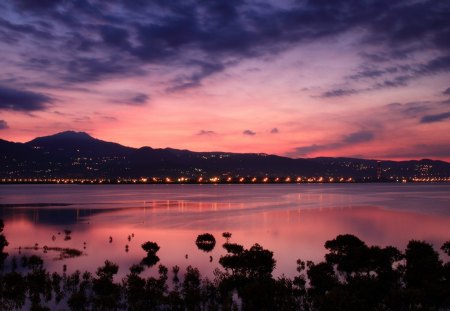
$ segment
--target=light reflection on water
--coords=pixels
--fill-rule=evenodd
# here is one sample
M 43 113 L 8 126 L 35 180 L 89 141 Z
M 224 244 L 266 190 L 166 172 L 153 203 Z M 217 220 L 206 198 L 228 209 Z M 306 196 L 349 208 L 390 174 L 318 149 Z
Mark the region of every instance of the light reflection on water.
M 52 260 L 56 254 L 35 252 L 48 259 L 47 266 L 49 270 L 61 272 L 63 264 L 67 264 L 69 272 L 76 269 L 93 271 L 107 259 L 119 264 L 121 276 L 126 274 L 128 267 L 142 259 L 145 254 L 140 245 L 146 241 L 155 241 L 162 247 L 158 254 L 162 264 L 169 266 L 178 265 L 183 269 L 188 265 L 199 267 L 204 275 L 211 276 L 218 260 L 225 252 L 221 246 L 225 241 L 221 233 L 228 230 L 233 234 L 231 240 L 249 247 L 254 243 L 258 243 L 274 252 L 277 263 L 276 275 L 286 274 L 291 277 L 295 274 L 296 258 L 318 261 L 323 258 L 325 241 L 343 233 L 353 233 L 368 243 L 382 246 L 393 245 L 403 249 L 410 239 L 423 239 L 439 246 L 450 237 L 450 185 L 347 184 L 343 185 L 303 185 L 102 185 L 92 186 L 70 185 L 0 185 L 0 216 L 5 222 L 5 234 L 10 244 L 6 251 L 13 255 L 18 253 L 18 247 L 40 245 L 70 247 L 83 250 L 83 246 L 86 241 L 85 256 L 59 261 Z M 195 242 L 197 235 L 206 232 L 212 233 L 218 242 L 212 253 L 205 253 L 197 249 Z M 65 242 L 62 235 L 57 234 L 65 229 L 72 229 L 71 240 Z M 45 206 L 46 203 L 72 204 L 67 206 Z M 133 233 L 135 237 L 130 241 L 126 238 Z M 129 252 L 125 252 L 125 245 L 129 245 Z M 109 244 L 109 236 L 113 237 L 113 242 Z

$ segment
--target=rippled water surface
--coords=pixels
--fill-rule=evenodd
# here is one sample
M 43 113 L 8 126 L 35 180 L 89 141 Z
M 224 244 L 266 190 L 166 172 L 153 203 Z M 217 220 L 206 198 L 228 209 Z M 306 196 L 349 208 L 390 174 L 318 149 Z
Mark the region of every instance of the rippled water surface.
M 10 254 L 9 258 L 20 253 L 35 253 L 47 258 L 47 269 L 60 272 L 64 263 L 70 272 L 76 269 L 93 271 L 107 259 L 119 264 L 121 276 L 126 274 L 129 266 L 140 261 L 146 255 L 139 245 L 146 241 L 156 241 L 161 247 L 158 255 L 165 266 L 179 265 L 182 269 L 188 265 L 199 267 L 203 275 L 211 276 L 220 256 L 224 254 L 222 232 L 227 231 L 232 233 L 231 241 L 249 247 L 255 243 L 272 250 L 277 261 L 276 275 L 295 275 L 296 258 L 317 261 L 322 260 L 325 250 L 323 246 L 325 241 L 343 233 L 355 234 L 369 244 L 393 245 L 403 249 L 410 239 L 422 239 L 439 246 L 450 237 L 450 184 L 301 184 L 275 185 L 27 185 L 0 185 L 0 217 L 5 221 L 5 235 L 10 243 L 6 250 Z M 43 245 L 50 247 L 68 247 L 83 250 L 83 256 L 62 260 L 56 260 L 57 254 L 51 251 L 43 253 Z M 198 234 L 210 232 L 216 237 L 217 243 L 213 251 L 206 253 L 196 248 L 195 241 Z M 72 230 L 70 241 L 64 239 L 64 229 Z M 129 242 L 128 236 L 134 235 Z

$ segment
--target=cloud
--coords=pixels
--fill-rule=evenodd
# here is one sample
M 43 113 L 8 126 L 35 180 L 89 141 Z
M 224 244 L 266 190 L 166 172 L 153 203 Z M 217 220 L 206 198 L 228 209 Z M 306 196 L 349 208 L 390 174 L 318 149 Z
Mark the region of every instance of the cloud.
M 202 80 L 216 73 L 223 71 L 225 68 L 224 64 L 216 63 L 201 62 L 199 61 L 193 61 L 192 64 L 198 66 L 196 67 L 200 68 L 193 73 L 189 75 L 183 75 L 179 76 L 172 81 L 172 86 L 165 90 L 170 93 L 190 88 L 200 87 Z
M 373 132 L 364 130 L 356 132 L 355 132 L 348 135 L 344 136 L 342 143 L 347 144 L 356 144 L 371 141 L 373 140 L 375 136 Z
M 129 35 L 128 31 L 126 29 L 109 25 L 102 25 L 100 28 L 100 34 L 104 43 L 108 45 L 113 46 L 124 48 L 129 48 L 130 45 L 128 41 Z
M 288 154 L 291 154 L 297 156 L 306 156 L 309 154 L 330 149 L 332 149 L 331 145 L 323 145 L 311 144 L 313 145 L 299 147 L 295 148 L 294 152 Z
M 443 92 L 444 95 L 450 95 L 450 87 L 448 88 L 444 91 Z
M 202 136 L 210 136 L 218 134 L 214 131 L 210 130 L 201 130 L 195 135 Z
M 391 88 L 400 87 L 406 86 L 408 81 L 412 79 L 414 77 L 410 76 L 397 76 L 390 79 L 386 79 L 380 82 L 375 84 L 371 89 Z
M 446 56 L 441 56 L 433 59 L 423 64 L 419 67 L 418 74 L 425 75 L 430 75 L 442 72 L 449 72 L 450 70 L 450 55 L 444 55 Z
M 131 104 L 137 105 L 141 105 L 145 104 L 149 101 L 150 97 L 146 94 L 141 93 L 132 97 L 129 102 Z
M 360 91 L 358 91 L 354 89 L 335 89 L 333 90 L 327 91 L 321 94 L 321 97 L 327 98 L 334 97 L 339 97 L 357 94 Z
M 431 115 L 426 115 L 421 118 L 420 123 L 430 123 L 439 122 L 447 119 L 450 118 L 450 112 L 446 112 L 444 113 L 437 114 Z
M 139 106 L 146 105 L 151 100 L 150 96 L 144 93 L 135 93 L 137 94 L 129 95 L 130 94 L 122 95 L 118 95 L 119 99 L 116 98 L 110 101 L 113 103 L 126 105 L 135 106 Z
M 432 107 L 440 103 L 428 102 L 426 101 L 422 102 L 418 102 L 398 103 L 393 103 L 386 105 L 387 110 L 389 114 L 398 114 L 402 117 L 406 117 L 415 118 L 424 113 L 430 111 Z
M 8 129 L 9 127 L 6 121 L 4 120 L 0 120 L 0 130 Z
M 101 118 L 107 121 L 117 121 L 119 120 L 115 117 L 111 116 L 102 116 Z
M 34 10 L 38 11 L 42 10 L 46 10 L 54 8 L 57 4 L 61 2 L 60 0 L 42 0 L 38 1 L 30 0 L 19 0 L 15 1 L 17 6 L 21 9 L 28 10 Z
M 449 71 L 449 49 L 450 20 L 444 12 L 449 12 L 450 3 L 443 1 L 426 0 L 418 1 L 399 0 L 361 1 L 290 1 L 285 3 L 236 0 L 224 1 L 103 1 L 18 0 L 4 5 L 8 11 L 0 21 L 0 36 L 20 44 L 23 66 L 28 64 L 25 52 L 33 48 L 35 54 L 43 55 L 51 61 L 52 69 L 47 71 L 53 77 L 55 72 L 67 82 L 75 83 L 108 79 L 118 76 L 140 75 L 145 65 L 156 65 L 188 72 L 175 78 L 168 91 L 174 92 L 201 86 L 204 79 L 246 59 L 264 56 L 271 56 L 306 43 L 316 42 L 344 34 L 358 33 L 358 48 L 370 65 L 383 64 L 406 59 L 415 53 L 430 52 L 418 66 L 412 78 Z M 367 70 L 360 78 L 381 78 L 374 85 L 380 87 L 404 86 L 384 68 L 375 67 Z M 355 90 L 350 88 L 325 92 L 322 97 L 331 97 L 353 95 Z M 208 61 L 192 70 L 192 62 L 199 59 Z M 39 72 L 39 68 L 34 66 L 33 71 Z
M 0 110 L 28 111 L 35 111 L 44 110 L 49 106 L 47 105 L 53 101 L 53 99 L 43 94 L 29 91 L 21 90 L 0 86 Z
M 306 156 L 313 153 L 338 149 L 349 146 L 369 142 L 375 139 L 375 135 L 373 132 L 366 130 L 363 130 L 355 132 L 343 136 L 340 141 L 330 143 L 326 144 L 314 144 L 307 146 L 303 146 L 295 148 L 294 151 L 288 153 L 288 156 Z
M 142 69 L 136 67 L 136 64 L 128 62 L 123 59 L 120 59 L 113 55 L 109 58 L 84 57 L 72 58 L 63 64 L 65 68 L 59 73 L 64 81 L 73 83 L 100 81 L 112 77 L 119 76 L 123 77 L 131 75 L 136 76 L 143 73 Z
M 272 128 L 270 131 L 271 134 L 278 134 L 279 132 L 278 128 Z
M 255 134 L 257 133 L 250 130 L 246 130 L 242 132 L 243 135 L 252 136 L 257 135 Z
M 402 159 L 407 158 L 415 159 L 424 158 L 429 158 L 433 159 L 440 158 L 448 159 L 450 156 L 450 145 L 442 144 L 417 144 L 408 148 L 402 148 L 390 153 L 378 156 L 381 158 L 387 158 L 389 159 L 398 158 Z

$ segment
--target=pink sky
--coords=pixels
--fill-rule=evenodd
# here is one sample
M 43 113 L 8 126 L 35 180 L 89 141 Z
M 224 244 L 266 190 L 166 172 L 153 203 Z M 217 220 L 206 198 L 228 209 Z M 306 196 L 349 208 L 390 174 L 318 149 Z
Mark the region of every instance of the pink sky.
M 0 66 L 0 138 L 20 142 L 66 130 L 85 131 L 97 138 L 135 147 L 148 146 L 155 148 L 168 147 L 200 151 L 259 152 L 297 157 L 340 156 L 387 159 L 409 159 L 432 158 L 450 161 L 450 51 L 442 36 L 450 30 L 450 23 L 441 17 L 448 5 L 435 6 L 431 1 L 404 1 L 399 6 L 391 5 L 362 4 L 349 13 L 345 3 L 338 1 L 332 4 L 336 20 L 324 21 L 327 12 L 320 4 L 309 2 L 276 4 L 268 1 L 266 8 L 257 8 L 255 3 L 227 4 L 227 8 L 204 8 L 199 4 L 186 2 L 183 15 L 176 4 L 169 4 L 163 12 L 151 7 L 136 7 L 92 2 L 89 8 L 58 4 L 47 7 L 33 6 L 19 0 L 17 4 L 1 4 L 0 9 L 7 11 L 0 26 Z M 413 23 L 410 16 L 425 9 L 427 18 Z M 372 17 L 364 20 L 354 20 L 362 13 Z M 70 20 L 71 14 L 76 15 L 78 21 Z M 149 15 L 150 23 L 144 17 L 146 11 Z

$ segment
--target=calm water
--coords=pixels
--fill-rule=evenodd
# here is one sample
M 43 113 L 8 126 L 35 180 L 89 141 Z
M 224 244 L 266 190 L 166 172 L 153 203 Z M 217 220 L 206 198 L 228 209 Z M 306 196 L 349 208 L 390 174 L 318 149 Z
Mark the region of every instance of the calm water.
M 237 242 L 248 248 L 256 242 L 273 251 L 277 262 L 276 275 L 286 274 L 291 277 L 295 274 L 296 259 L 319 261 L 323 259 L 325 241 L 343 233 L 353 233 L 368 243 L 382 246 L 393 245 L 403 249 L 410 239 L 422 239 L 439 246 L 450 238 L 450 185 L 388 184 L 316 184 L 286 185 L 98 185 L 94 186 L 72 185 L 0 185 L 0 216 L 5 222 L 5 234 L 10 244 L 6 250 L 11 255 L 17 254 L 22 246 L 22 253 L 35 253 L 47 259 L 47 269 L 60 272 L 65 263 L 70 273 L 76 269 L 93 271 L 107 259 L 120 264 L 120 275 L 126 274 L 129 266 L 140 261 L 146 255 L 139 245 L 146 241 L 155 241 L 162 247 L 158 253 L 161 263 L 169 267 L 177 264 L 183 269 L 188 265 L 199 267 L 203 275 L 211 276 L 218 260 L 225 252 L 221 246 L 225 241 L 221 233 L 227 231 L 232 232 L 231 242 Z M 25 247 L 32 247 L 36 244 L 51 246 L 76 248 L 85 251 L 82 257 L 55 261 L 56 254 L 51 252 L 44 254 L 42 250 L 24 250 Z M 210 254 L 198 250 L 194 242 L 198 234 L 211 232 L 218 240 L 215 248 Z M 72 229 L 71 240 L 65 241 L 63 234 L 58 235 L 65 229 Z M 129 245 L 129 251 L 125 252 L 125 245 Z M 127 240 L 132 233 L 134 238 Z M 65 206 L 47 206 L 51 204 Z

